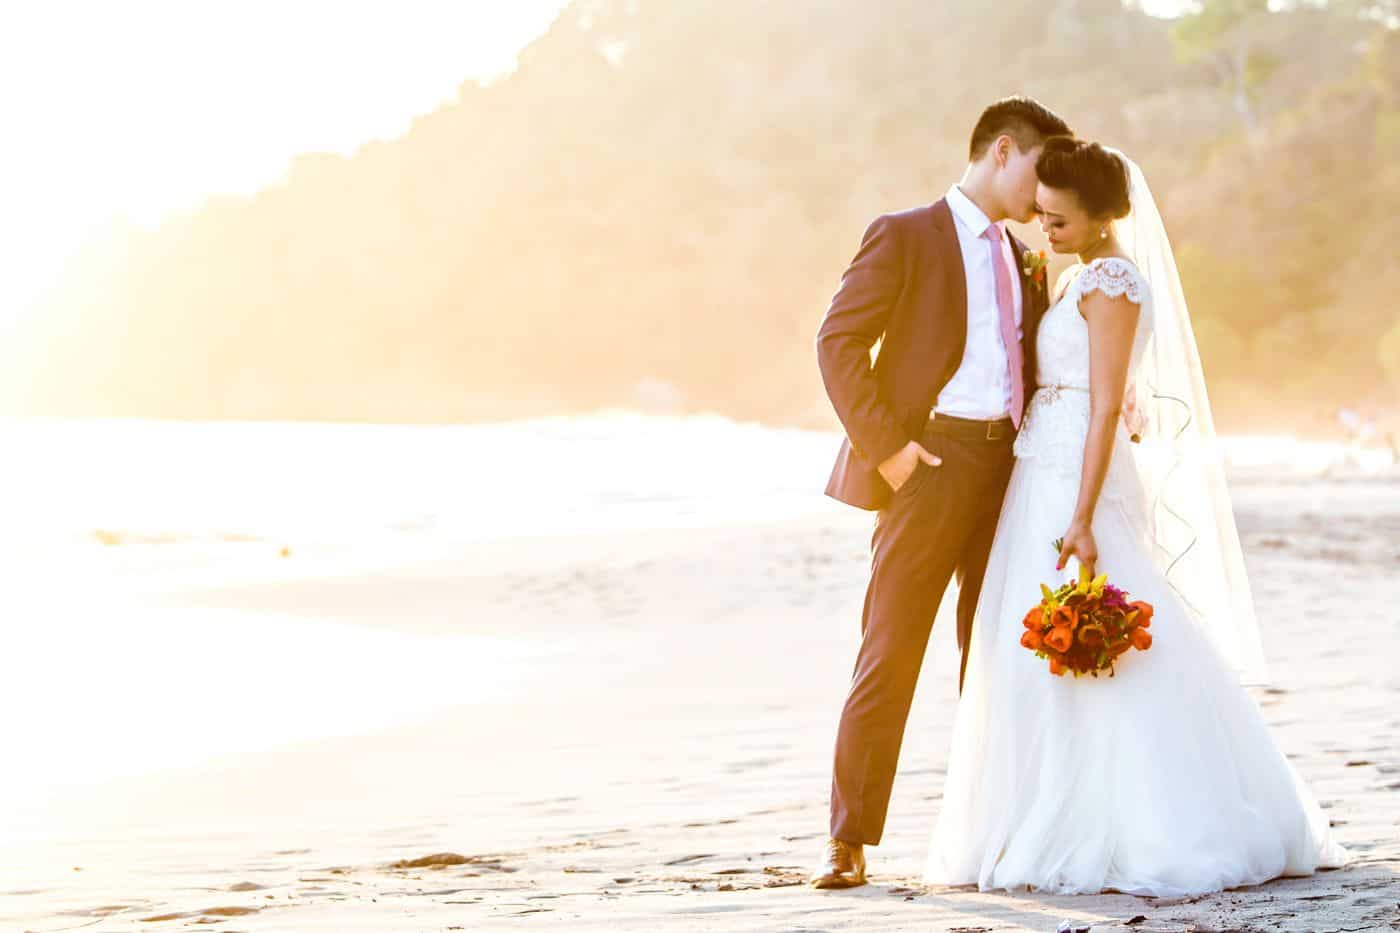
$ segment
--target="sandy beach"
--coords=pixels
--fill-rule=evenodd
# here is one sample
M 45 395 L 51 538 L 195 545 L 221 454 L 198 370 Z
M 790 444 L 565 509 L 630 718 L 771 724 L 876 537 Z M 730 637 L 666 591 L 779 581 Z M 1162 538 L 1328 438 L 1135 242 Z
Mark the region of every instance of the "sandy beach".
M 1255 692 L 1281 745 L 1322 802 L 1357 863 L 1342 870 L 1177 902 L 1129 896 L 1060 897 L 927 887 L 917 877 L 939 803 L 956 692 L 956 653 L 950 616 L 937 622 L 907 734 L 884 844 L 869 851 L 873 883 L 851 892 L 814 892 L 803 883 L 825 837 L 831 743 L 858 637 L 871 516 L 822 499 L 808 481 L 828 465 L 816 460 L 791 485 L 806 490 L 806 514 L 553 535 L 389 537 L 357 542 L 298 531 L 167 537 L 117 528 L 5 553 L 19 573 L 4 614 L 14 672 L 3 692 L 13 735 L 0 859 L 0 928 L 26 931 L 204 929 L 253 931 L 584 930 L 849 930 L 1050 931 L 1070 917 L 1104 930 L 1400 930 L 1400 478 L 1377 472 L 1336 477 L 1239 475 L 1234 496 L 1275 683 Z M 817 435 L 786 448 L 805 463 L 831 439 Z

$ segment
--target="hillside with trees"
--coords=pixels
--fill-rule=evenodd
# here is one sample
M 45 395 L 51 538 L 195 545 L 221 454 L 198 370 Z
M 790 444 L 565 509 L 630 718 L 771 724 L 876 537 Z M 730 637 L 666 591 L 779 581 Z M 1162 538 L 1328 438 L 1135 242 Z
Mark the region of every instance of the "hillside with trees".
M 455 101 L 418 120 L 402 138 L 366 144 L 351 157 L 305 154 L 290 164 L 282 183 L 248 198 L 219 198 L 150 232 L 114 229 L 91 244 L 4 350 L 3 397 L 7 410 L 85 415 L 403 421 L 495 419 L 619 406 L 714 412 L 773 423 L 834 427 L 816 372 L 812 341 L 820 317 L 865 224 L 876 214 L 934 200 L 961 172 L 969 129 L 983 105 L 1008 93 L 1030 93 L 1061 112 L 1080 134 L 1130 151 L 1147 171 L 1176 244 L 1220 424 L 1229 430 L 1327 432 L 1341 404 L 1395 411 L 1400 385 L 1400 236 L 1400 46 L 1396 2 L 1269 5 L 1261 0 L 1209 0 L 1179 21 L 1156 19 L 1112 0 L 1009 1 L 998 5 L 891 0 L 878 8 L 851 0 L 756 4 L 727 0 L 580 0 L 520 56 L 519 70 L 492 85 L 463 84 Z

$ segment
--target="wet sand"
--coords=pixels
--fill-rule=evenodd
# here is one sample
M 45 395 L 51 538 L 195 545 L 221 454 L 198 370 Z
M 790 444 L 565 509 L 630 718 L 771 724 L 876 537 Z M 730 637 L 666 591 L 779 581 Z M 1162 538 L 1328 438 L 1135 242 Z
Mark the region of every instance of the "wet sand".
M 1072 917 L 1104 930 L 1371 930 L 1400 928 L 1400 485 L 1386 480 L 1260 482 L 1237 487 L 1236 504 L 1275 683 L 1255 692 L 1280 743 L 1315 792 L 1358 862 L 1342 870 L 1177 902 L 1123 895 L 1060 897 L 927 887 L 917 877 L 939 802 L 956 689 L 956 650 L 947 614 L 937 622 L 907 735 L 883 845 L 869 850 L 872 884 L 850 892 L 815 892 L 803 883 L 825 837 L 831 742 L 856 646 L 871 516 L 832 504 L 805 518 L 758 525 L 454 545 L 405 558 L 401 552 L 349 557 L 333 548 L 276 539 L 198 544 L 139 540 L 94 543 L 90 566 L 120 567 L 123 587 L 50 593 L 25 605 L 37 625 L 58 626 L 73 613 L 112 612 L 189 620 L 270 617 L 424 636 L 423 652 L 450 643 L 463 661 L 417 667 L 413 650 L 384 653 L 387 689 L 356 667 L 354 684 L 337 684 L 315 661 L 265 669 L 256 654 L 204 681 L 172 677 L 169 704 L 190 703 L 201 690 L 250 699 L 274 691 L 291 717 L 357 698 L 407 710 L 382 729 L 226 752 L 192 765 L 50 788 L 8 808 L 0 869 L 0 928 L 22 930 L 753 930 L 1050 930 Z M 301 670 L 319 692 L 287 694 Z M 437 642 L 458 636 L 482 638 L 483 663 L 471 663 L 475 641 Z M 432 700 L 412 713 L 415 690 Z M 342 664 L 328 644 L 324 664 Z

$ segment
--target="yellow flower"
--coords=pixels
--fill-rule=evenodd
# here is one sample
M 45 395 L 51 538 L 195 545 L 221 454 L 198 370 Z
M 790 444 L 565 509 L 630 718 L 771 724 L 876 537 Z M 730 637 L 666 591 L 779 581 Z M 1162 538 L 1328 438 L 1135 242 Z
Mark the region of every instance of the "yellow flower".
M 1088 596 L 1101 597 L 1107 580 L 1106 573 L 1091 578 L 1088 567 L 1081 563 L 1079 581 L 1075 588 L 1075 592 Z
M 1043 275 L 1043 271 L 1049 262 L 1043 250 L 1036 252 L 1025 250 L 1022 256 L 1022 270 L 1025 275 L 1040 280 Z

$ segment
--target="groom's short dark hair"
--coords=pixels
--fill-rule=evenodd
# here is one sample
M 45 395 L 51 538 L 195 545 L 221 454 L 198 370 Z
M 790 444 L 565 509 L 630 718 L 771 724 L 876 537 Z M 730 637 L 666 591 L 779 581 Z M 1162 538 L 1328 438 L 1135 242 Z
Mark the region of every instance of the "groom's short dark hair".
M 1020 150 L 1026 152 L 1053 136 L 1073 136 L 1072 131 L 1062 118 L 1038 102 L 1028 97 L 1018 95 L 999 100 L 983 111 L 972 133 L 969 149 L 969 161 L 977 161 L 984 155 L 990 145 L 1001 135 L 1010 135 Z

